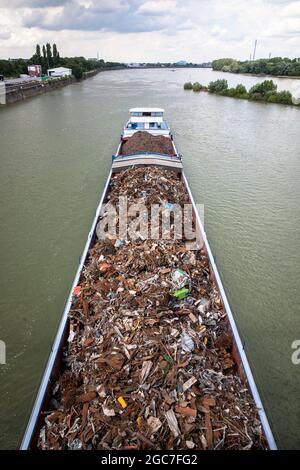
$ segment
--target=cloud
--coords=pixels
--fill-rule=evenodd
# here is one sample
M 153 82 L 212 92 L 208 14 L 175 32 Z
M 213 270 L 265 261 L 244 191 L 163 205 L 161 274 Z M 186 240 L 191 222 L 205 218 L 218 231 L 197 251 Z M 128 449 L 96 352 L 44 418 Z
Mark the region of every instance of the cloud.
M 0 8 L 12 9 L 21 8 L 44 8 L 62 6 L 69 2 L 71 0 L 9 0 L 11 1 L 5 0 L 0 0 Z
M 282 14 L 285 16 L 289 16 L 293 18 L 300 18 L 300 1 L 294 1 L 291 3 L 289 2 L 282 10 Z M 300 27 L 300 23 L 299 25 L 299 29 Z
M 137 9 L 137 14 L 148 15 L 159 15 L 168 13 L 173 10 L 174 12 L 175 8 L 176 10 L 177 4 L 175 0 L 162 0 L 158 1 L 152 0 L 153 1 L 148 1 L 139 6 L 138 11 Z
M 251 6 L 247 0 L 50 0 L 0 0 L 1 20 L 6 39 L 1 44 L 2 54 L 9 56 L 32 55 L 36 43 L 56 42 L 62 55 L 73 55 L 78 54 L 90 57 L 96 56 L 97 50 L 107 60 L 134 61 L 175 61 L 181 58 L 195 62 L 204 61 L 223 56 L 231 56 L 238 59 L 247 59 L 253 49 L 254 40 L 258 38 L 257 57 L 267 57 L 270 51 L 275 55 L 294 57 L 299 55 L 300 45 L 300 1 L 290 0 L 251 0 Z M 7 30 L 13 32 L 8 38 Z
M 271 3 L 276 4 L 287 4 L 291 3 L 291 0 L 262 0 L 266 3 L 273 4 Z
M 71 30 L 102 31 L 133 32 L 140 32 L 157 31 L 177 26 L 175 13 L 171 16 L 168 14 L 170 6 L 175 4 L 173 0 L 147 2 L 137 7 L 138 3 L 137 0 L 113 0 L 113 1 L 101 3 L 95 2 L 84 4 L 73 1 L 66 4 L 63 8 L 43 10 L 44 9 L 31 10 L 24 13 L 23 20 L 23 25 L 28 28 L 38 27 L 43 29 L 52 30 L 58 30 L 67 29 Z M 153 9 L 151 15 L 149 7 L 154 8 L 156 4 L 158 9 Z M 141 8 L 146 5 L 146 9 Z
M 109 13 L 123 13 L 129 10 L 130 6 L 128 1 L 126 0 L 101 0 L 101 2 L 100 3 L 96 1 L 89 1 L 89 2 L 85 4 L 84 2 L 78 2 L 87 9 L 89 9 L 90 8 L 92 12 L 99 13 L 104 13 L 102 14 Z
M 9 31 L 1 30 L 0 31 L 0 40 L 6 40 L 10 38 L 11 37 L 11 33 Z
M 221 27 L 217 25 L 213 27 L 211 31 L 211 35 L 217 37 L 225 37 L 223 36 L 227 34 L 227 29 Z

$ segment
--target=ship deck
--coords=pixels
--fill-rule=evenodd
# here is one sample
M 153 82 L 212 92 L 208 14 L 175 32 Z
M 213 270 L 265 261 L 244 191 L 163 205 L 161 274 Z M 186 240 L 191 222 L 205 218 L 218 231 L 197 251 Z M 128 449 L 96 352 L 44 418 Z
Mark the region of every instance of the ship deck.
M 132 155 L 118 156 L 113 160 L 112 169 L 113 172 L 123 171 L 124 169 L 139 166 L 156 166 L 175 170 L 181 172 L 183 168 L 183 166 L 180 158 L 173 156 L 151 153 L 142 153 L 144 154 Z

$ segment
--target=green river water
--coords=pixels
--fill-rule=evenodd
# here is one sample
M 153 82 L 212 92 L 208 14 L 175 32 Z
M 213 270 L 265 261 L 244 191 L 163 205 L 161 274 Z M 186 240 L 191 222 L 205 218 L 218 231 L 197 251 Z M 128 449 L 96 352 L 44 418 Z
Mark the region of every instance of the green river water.
M 277 443 L 282 448 L 300 448 L 300 365 L 294 365 L 291 360 L 293 340 L 300 339 L 299 293 L 300 213 L 300 109 L 286 106 L 256 103 L 183 90 L 183 82 L 190 80 L 205 83 L 224 75 L 209 70 L 193 69 L 167 70 L 127 70 L 106 72 L 86 81 L 0 109 L 0 248 L 1 252 L 0 339 L 6 343 L 7 365 L 0 365 L 0 448 L 15 448 L 19 445 L 50 348 L 106 178 L 122 127 L 128 116 L 128 108 L 136 106 L 163 106 L 180 151 L 196 202 L 205 205 L 205 228 L 221 274 Z M 233 85 L 243 82 L 248 87 L 262 78 L 226 74 L 225 78 Z M 279 89 L 300 87 L 300 81 L 277 79 Z

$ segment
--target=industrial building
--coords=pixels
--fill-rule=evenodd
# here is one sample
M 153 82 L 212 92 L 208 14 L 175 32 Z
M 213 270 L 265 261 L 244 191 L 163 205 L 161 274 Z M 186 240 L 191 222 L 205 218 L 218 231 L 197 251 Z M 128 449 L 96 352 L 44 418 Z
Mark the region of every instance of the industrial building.
M 71 76 L 72 74 L 72 69 L 63 67 L 58 67 L 56 68 L 48 69 L 47 73 L 49 77 L 58 77 Z
M 28 68 L 28 75 L 31 77 L 40 77 L 42 74 L 42 70 L 41 65 L 29 65 Z

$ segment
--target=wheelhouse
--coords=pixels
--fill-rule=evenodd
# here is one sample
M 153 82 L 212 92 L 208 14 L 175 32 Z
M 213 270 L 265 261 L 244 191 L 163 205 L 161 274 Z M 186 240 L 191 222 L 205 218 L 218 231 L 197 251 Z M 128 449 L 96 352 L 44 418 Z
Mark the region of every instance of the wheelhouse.
M 130 111 L 130 118 L 125 127 L 123 133 L 124 137 L 128 137 L 132 135 L 138 131 L 146 131 L 152 134 L 157 135 L 170 135 L 170 129 L 168 125 L 164 119 L 164 110 L 161 108 L 131 108 Z

